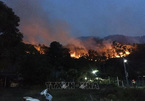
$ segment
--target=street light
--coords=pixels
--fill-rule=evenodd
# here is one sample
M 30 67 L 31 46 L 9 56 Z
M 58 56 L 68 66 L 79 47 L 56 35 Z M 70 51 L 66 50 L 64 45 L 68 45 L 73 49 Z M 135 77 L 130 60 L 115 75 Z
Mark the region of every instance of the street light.
M 127 59 L 125 59 L 123 58 L 124 69 L 125 75 L 127 86 L 129 86 L 128 77 L 128 72 L 127 72 L 125 63 L 127 63 Z
M 87 80 L 87 77 L 85 77 L 85 80 Z
M 93 70 L 92 73 L 95 74 L 99 71 L 97 70 Z
M 98 90 L 99 89 L 98 80 L 96 73 L 100 72 L 98 71 L 100 70 L 92 70 L 92 74 L 94 74 L 96 76 L 97 80 L 97 82 L 96 82 L 98 86 Z M 90 82 L 93 82 L 91 79 Z
M 124 59 L 124 63 L 127 63 L 127 61 L 128 60 Z
M 97 75 L 95 74 L 99 71 L 97 70 L 93 70 L 92 72 L 96 77 Z

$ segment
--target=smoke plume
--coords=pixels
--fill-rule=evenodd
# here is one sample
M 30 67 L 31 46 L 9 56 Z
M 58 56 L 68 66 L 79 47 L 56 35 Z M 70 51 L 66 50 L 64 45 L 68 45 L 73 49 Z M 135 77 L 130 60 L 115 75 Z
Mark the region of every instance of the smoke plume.
M 23 41 L 27 43 L 34 44 L 43 44 L 48 45 L 53 41 L 58 41 L 64 45 L 70 43 L 77 45 L 75 46 L 83 47 L 80 42 L 80 41 L 70 36 L 70 32 L 71 33 L 69 25 L 66 22 L 55 19 L 51 17 L 51 12 L 49 11 L 45 11 L 42 5 L 41 4 L 40 0 L 5 0 L 4 3 L 5 3 L 14 10 L 14 11 L 20 18 L 20 24 L 19 28 L 22 33 L 23 33 L 24 37 Z M 48 6 L 52 5 L 48 3 Z

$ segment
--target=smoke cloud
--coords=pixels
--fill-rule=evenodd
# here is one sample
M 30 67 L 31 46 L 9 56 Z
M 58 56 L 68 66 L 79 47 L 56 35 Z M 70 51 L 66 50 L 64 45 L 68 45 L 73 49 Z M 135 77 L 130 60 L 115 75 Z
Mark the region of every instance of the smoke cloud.
M 24 36 L 23 41 L 27 43 L 34 44 L 43 44 L 48 45 L 53 41 L 58 41 L 64 45 L 70 43 L 77 45 L 75 46 L 83 47 L 80 42 L 80 41 L 70 36 L 70 28 L 68 24 L 64 21 L 59 20 L 51 17 L 51 12 L 44 10 L 43 6 L 41 4 L 43 3 L 39 0 L 3 0 L 4 3 L 13 9 L 17 16 L 18 15 L 20 18 L 20 24 L 19 28 L 21 32 L 22 32 Z M 48 6 L 50 6 L 52 5 L 48 3 Z
M 132 19 L 132 20 L 128 22 L 137 21 L 129 17 L 131 16 L 127 14 L 125 8 L 127 5 L 124 6 L 122 11 L 122 6 L 119 6 L 118 10 L 115 9 L 113 5 L 111 6 L 109 2 L 111 1 L 108 1 L 110 9 L 109 10 L 107 5 L 103 6 L 102 5 L 107 1 L 103 2 L 99 1 L 95 0 L 93 4 L 91 1 L 83 0 L 78 0 L 78 3 L 74 0 L 70 0 L 71 3 L 65 5 L 59 0 L 56 2 L 58 3 L 65 6 L 64 9 L 58 10 L 58 7 L 57 9 L 55 4 L 55 8 L 58 12 L 52 12 L 55 11 L 50 9 L 53 8 L 51 3 L 50 0 L 1 0 L 7 5 L 13 9 L 16 14 L 20 17 L 20 24 L 19 28 L 22 33 L 23 33 L 24 37 L 24 42 L 34 44 L 44 44 L 48 46 L 53 41 L 57 41 L 64 45 L 69 44 L 73 44 L 77 47 L 84 48 L 85 50 L 87 49 L 91 49 L 96 50 L 100 52 L 105 48 L 110 49 L 111 45 L 111 43 L 106 41 L 103 41 L 100 45 L 100 43 L 90 39 L 85 42 L 82 43 L 81 41 L 77 39 L 72 37 L 72 35 L 70 35 L 72 28 L 68 25 L 72 22 L 68 23 L 69 21 L 56 18 L 55 18 L 51 15 L 54 13 L 59 13 L 58 11 L 64 12 L 59 15 L 66 14 L 62 17 L 71 19 L 75 24 L 73 24 L 77 27 L 79 26 L 84 32 L 89 31 L 88 29 L 90 28 L 95 29 L 94 33 L 96 32 L 101 33 L 99 32 L 105 31 L 105 34 L 113 32 L 117 33 L 118 32 L 122 33 L 128 30 L 129 29 L 133 29 L 128 27 L 133 24 L 131 23 L 130 25 L 130 23 L 125 26 L 124 23 L 122 24 L 123 20 L 124 21 L 126 25 L 126 18 L 131 19 Z M 50 10 L 46 9 L 43 5 L 44 2 L 48 4 L 46 5 L 49 6 Z M 119 26 L 124 26 L 125 29 L 120 29 L 118 28 L 123 28 Z M 73 2 L 73 8 L 70 7 L 72 2 Z M 81 27 L 82 26 L 88 26 L 85 30 L 85 27 Z M 66 0 L 64 0 L 65 3 L 69 2 Z M 99 9 L 95 9 L 95 7 L 101 8 Z M 118 5 L 118 2 L 114 3 Z M 86 3 L 88 4 L 86 8 Z M 128 9 L 130 12 L 130 7 Z M 80 8 L 80 4 L 82 4 L 81 6 Z M 98 6 L 96 6 L 97 3 Z M 74 9 L 74 11 L 71 10 Z M 93 16 L 90 15 L 93 14 Z M 116 27 L 117 25 L 118 29 Z M 69 17 L 72 16 L 74 17 Z M 91 21 L 90 19 L 91 16 Z M 78 21 L 81 20 L 80 22 Z

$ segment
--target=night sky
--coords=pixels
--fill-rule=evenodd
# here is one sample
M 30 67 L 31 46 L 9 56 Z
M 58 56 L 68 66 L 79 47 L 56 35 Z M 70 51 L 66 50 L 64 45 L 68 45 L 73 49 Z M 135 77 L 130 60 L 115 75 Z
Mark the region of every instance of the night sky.
M 47 40 L 51 41 L 56 40 L 60 41 L 68 39 L 68 37 L 92 36 L 96 36 L 103 37 L 110 35 L 118 34 L 132 36 L 140 36 L 145 35 L 145 0 L 2 0 L 6 4 L 13 9 L 15 13 L 19 16 L 21 20 L 20 25 L 20 31 L 24 33 L 24 40 L 27 42 L 38 42 L 46 43 Z

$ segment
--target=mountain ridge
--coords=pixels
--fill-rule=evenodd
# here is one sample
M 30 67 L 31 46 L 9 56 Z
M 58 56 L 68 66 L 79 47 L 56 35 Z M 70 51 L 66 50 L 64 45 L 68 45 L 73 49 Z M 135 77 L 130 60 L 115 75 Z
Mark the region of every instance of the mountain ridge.
M 145 42 L 145 35 L 143 36 L 132 36 L 118 35 L 111 35 L 107 36 L 103 38 L 101 38 L 93 36 L 84 36 L 77 38 L 80 39 L 82 41 L 88 40 L 92 39 L 96 41 L 97 40 L 102 40 L 111 41 L 115 41 L 126 44 L 136 44 L 134 43 L 140 44 L 144 44 Z

